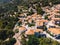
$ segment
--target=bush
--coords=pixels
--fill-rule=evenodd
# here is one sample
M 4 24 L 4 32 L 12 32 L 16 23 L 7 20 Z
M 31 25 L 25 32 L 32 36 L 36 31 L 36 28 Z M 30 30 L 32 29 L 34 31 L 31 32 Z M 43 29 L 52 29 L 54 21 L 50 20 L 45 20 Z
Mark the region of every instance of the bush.
M 36 25 L 33 23 L 29 23 L 28 25 L 29 27 L 34 26 Z
M 16 39 L 14 38 L 10 38 L 9 40 L 2 43 L 4 45 L 14 45 L 16 43 Z
M 0 30 L 0 40 L 4 40 L 8 38 L 13 37 L 14 33 L 12 30 Z

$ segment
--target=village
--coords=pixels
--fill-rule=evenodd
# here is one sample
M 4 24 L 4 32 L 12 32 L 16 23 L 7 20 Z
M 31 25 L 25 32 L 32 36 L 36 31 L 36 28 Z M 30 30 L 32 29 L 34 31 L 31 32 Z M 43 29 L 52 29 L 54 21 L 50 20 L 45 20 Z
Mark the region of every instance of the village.
M 29 36 L 27 35 L 34 35 L 38 38 L 39 37 L 50 38 L 56 41 L 60 42 L 60 4 L 57 5 L 52 6 L 54 7 L 45 6 L 47 7 L 42 7 L 42 8 L 45 13 L 43 15 L 39 14 L 36 13 L 38 12 L 34 10 L 34 14 L 30 15 L 26 15 L 28 14 L 24 12 L 23 14 L 20 14 L 18 18 L 19 18 L 19 20 L 15 26 L 14 31 L 17 32 L 18 30 L 18 33 L 16 33 L 15 37 L 18 43 L 21 38 L 20 36 L 23 32 L 26 38 L 27 37 Z M 29 12 L 30 10 L 32 8 L 29 8 Z M 18 44 L 17 43 L 17 45 L 18 45 Z

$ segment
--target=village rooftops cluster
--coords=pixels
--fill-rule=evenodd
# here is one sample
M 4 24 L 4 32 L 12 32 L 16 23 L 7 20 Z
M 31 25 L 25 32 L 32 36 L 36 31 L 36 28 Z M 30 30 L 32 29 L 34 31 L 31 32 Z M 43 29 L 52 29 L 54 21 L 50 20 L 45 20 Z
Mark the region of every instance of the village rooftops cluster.
M 22 25 L 18 27 L 20 28 L 18 28 L 20 33 L 25 32 L 26 35 L 31 35 L 35 34 L 35 32 L 39 33 L 43 33 L 43 29 L 41 28 L 36 28 L 39 27 L 43 27 L 44 23 L 49 21 L 44 19 L 41 17 L 43 16 L 36 13 L 35 13 L 30 16 L 25 17 L 25 15 L 24 15 L 20 18 L 18 19 L 20 19 L 19 22 L 22 22 Z M 20 14 L 20 16 L 21 16 L 21 15 Z M 33 24 L 34 24 L 34 25 L 33 26 Z M 29 26 L 30 25 L 32 26 Z
M 46 13 L 45 12 L 44 16 L 47 16 L 49 20 L 49 21 L 46 26 L 47 26 L 49 32 L 50 32 L 55 35 L 59 35 L 60 33 L 60 4 L 56 5 L 52 6 L 54 7 L 48 7 L 48 6 L 43 9 Z
M 21 17 L 19 17 L 20 20 L 18 21 L 23 23 L 19 27 L 18 29 L 20 33 L 19 34 L 21 34 L 22 32 L 25 32 L 26 35 L 34 35 L 35 33 L 39 33 L 39 34 L 42 33 L 43 34 L 44 31 L 46 31 L 46 30 L 49 31 L 50 33 L 54 35 L 59 35 L 60 34 L 60 10 L 59 7 L 60 7 L 60 5 L 57 5 L 52 7 L 49 7 L 47 6 L 47 7 L 42 8 L 44 12 L 45 11 L 45 13 L 42 15 L 35 13 L 34 14 L 30 15 L 27 16 L 27 14 L 24 13 L 19 15 Z M 46 18 L 46 15 L 48 19 L 45 19 Z M 47 29 L 45 29 L 46 27 Z M 55 7 L 58 6 L 58 7 Z M 45 29 L 45 30 L 44 29 Z

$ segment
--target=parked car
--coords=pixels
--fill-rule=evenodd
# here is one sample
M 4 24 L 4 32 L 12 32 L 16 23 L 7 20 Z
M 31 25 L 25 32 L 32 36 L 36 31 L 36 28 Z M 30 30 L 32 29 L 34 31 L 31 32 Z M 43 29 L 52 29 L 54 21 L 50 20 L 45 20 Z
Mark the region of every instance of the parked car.
M 60 34 L 56 36 L 56 39 L 60 39 Z
M 46 35 L 42 33 L 39 33 L 35 32 L 35 36 L 39 38 L 43 37 L 46 38 Z
M 43 29 L 43 26 L 38 26 L 37 29 Z
M 40 36 L 46 38 L 46 35 L 44 34 L 40 34 Z

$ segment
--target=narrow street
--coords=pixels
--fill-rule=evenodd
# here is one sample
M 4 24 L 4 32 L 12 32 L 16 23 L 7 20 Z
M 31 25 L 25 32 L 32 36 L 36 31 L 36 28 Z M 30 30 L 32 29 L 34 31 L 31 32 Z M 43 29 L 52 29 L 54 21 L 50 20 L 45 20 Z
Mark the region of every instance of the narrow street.
M 13 45 L 21 45 L 20 40 L 17 38 L 20 36 L 17 32 L 13 37 L 15 38 L 17 42 Z
M 20 37 L 19 33 L 14 33 L 16 34 L 12 37 L 15 38 L 17 42 L 13 45 L 21 45 L 20 40 L 17 38 Z M 15 25 L 14 29 L 12 30 L 15 31 L 16 27 L 18 23 L 18 21 Z
M 44 30 L 44 34 L 46 34 L 47 38 L 50 38 L 56 41 L 60 42 L 60 39 L 54 39 L 56 38 L 51 36 L 45 31 Z

